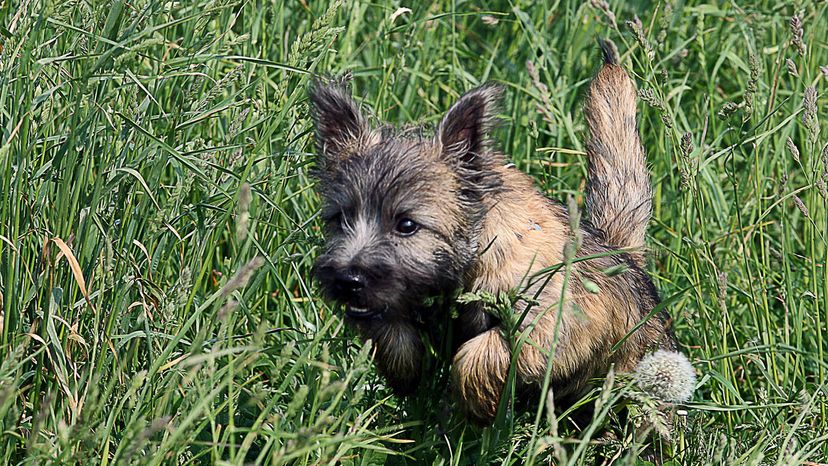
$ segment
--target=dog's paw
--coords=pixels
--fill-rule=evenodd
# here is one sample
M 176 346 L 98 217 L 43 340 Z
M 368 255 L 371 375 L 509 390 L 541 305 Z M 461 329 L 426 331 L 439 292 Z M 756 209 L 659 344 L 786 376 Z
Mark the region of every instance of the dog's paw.
M 494 420 L 509 370 L 510 362 L 510 351 L 499 330 L 495 328 L 487 331 L 465 342 L 459 349 L 454 358 L 452 370 L 452 377 L 457 398 L 464 412 L 469 419 L 480 424 L 489 424 Z

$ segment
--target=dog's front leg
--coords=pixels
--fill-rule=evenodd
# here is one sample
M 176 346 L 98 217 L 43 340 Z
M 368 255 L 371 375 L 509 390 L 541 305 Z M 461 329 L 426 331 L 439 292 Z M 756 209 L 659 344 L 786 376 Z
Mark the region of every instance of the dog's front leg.
M 494 420 L 510 368 L 511 354 L 510 346 L 504 338 L 502 328 L 495 327 L 480 334 L 461 345 L 454 358 L 452 370 L 453 379 L 460 404 L 467 416 L 478 423 L 487 424 Z M 547 368 L 548 354 L 554 335 L 555 318 L 551 315 L 543 315 L 535 321 L 535 316 L 531 314 L 526 318 L 532 325 L 521 325 L 521 330 L 529 332 L 522 344 L 516 362 L 516 375 L 518 384 L 522 386 L 542 384 Z M 552 362 L 551 373 L 553 380 L 558 379 L 570 364 L 575 364 L 573 356 L 565 344 L 558 348 L 558 354 Z
M 375 360 L 379 370 L 395 393 L 401 395 L 408 395 L 415 391 L 420 379 L 425 348 L 422 342 L 420 334 L 414 325 L 407 320 L 397 319 L 391 320 L 382 319 L 367 321 L 358 321 L 354 322 L 364 341 L 371 340 L 374 346 Z
M 501 333 L 500 329 L 496 327 L 482 333 L 462 344 L 454 357 L 452 369 L 452 377 L 459 403 L 467 416 L 474 421 L 483 424 L 488 424 L 494 419 L 508 374 L 511 354 L 509 348 Z

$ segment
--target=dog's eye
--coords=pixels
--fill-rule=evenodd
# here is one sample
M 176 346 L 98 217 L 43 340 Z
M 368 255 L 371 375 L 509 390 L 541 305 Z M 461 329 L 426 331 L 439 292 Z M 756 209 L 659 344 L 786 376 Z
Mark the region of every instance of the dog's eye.
M 395 228 L 397 233 L 403 236 L 408 236 L 412 235 L 417 232 L 420 227 L 417 223 L 408 218 L 404 218 L 399 220 Z

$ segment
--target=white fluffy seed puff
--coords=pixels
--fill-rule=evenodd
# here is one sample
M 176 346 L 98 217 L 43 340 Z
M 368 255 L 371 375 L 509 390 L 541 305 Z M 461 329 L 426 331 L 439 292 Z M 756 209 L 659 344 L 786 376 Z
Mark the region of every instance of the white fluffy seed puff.
M 661 400 L 673 403 L 683 403 L 691 399 L 696 383 L 696 376 L 693 366 L 684 354 L 673 351 L 659 350 L 641 359 L 634 372 L 634 378 L 639 387 L 651 395 Z

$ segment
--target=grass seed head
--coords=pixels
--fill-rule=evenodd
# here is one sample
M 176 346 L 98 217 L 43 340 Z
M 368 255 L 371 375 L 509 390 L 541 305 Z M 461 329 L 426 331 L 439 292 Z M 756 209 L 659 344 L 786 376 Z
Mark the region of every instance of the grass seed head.
M 238 208 L 236 222 L 236 236 L 239 241 L 246 239 L 248 233 L 250 216 L 249 209 L 252 198 L 251 189 L 249 183 L 244 183 L 240 188 L 238 202 Z
M 800 163 L 800 153 L 798 149 L 790 137 L 788 137 L 786 141 L 786 147 L 788 151 L 791 155 L 795 162 L 798 164 Z
M 221 291 L 221 296 L 227 296 L 235 290 L 245 287 L 248 283 L 255 271 L 263 265 L 264 261 L 263 257 L 257 256 L 245 264 L 224 286 Z
M 803 100 L 804 113 L 802 119 L 803 122 L 809 132 L 810 141 L 815 143 L 820 131 L 817 115 L 817 92 L 815 86 L 809 86 L 805 88 Z
M 804 56 L 806 52 L 806 46 L 803 40 L 804 31 L 802 23 L 800 17 L 795 15 L 791 18 L 790 22 L 790 26 L 792 37 L 792 43 L 799 55 Z
M 789 58 L 785 60 L 787 71 L 791 76 L 795 77 L 799 77 L 799 74 L 797 70 L 796 64 Z
M 565 251 L 566 258 L 571 261 L 575 254 L 580 248 L 583 241 L 583 235 L 581 229 L 579 228 L 581 217 L 581 213 L 574 197 L 570 195 L 567 199 L 567 207 L 569 216 L 570 228 L 572 232 L 572 237 L 568 242 Z
M 726 312 L 727 284 L 728 277 L 726 272 L 719 272 L 717 279 L 718 291 L 718 295 L 717 299 L 719 307 L 723 313 Z
M 603 0 L 591 0 L 591 5 L 602 12 L 609 22 L 612 28 L 618 30 L 617 22 L 615 14 L 611 11 L 610 7 L 607 1 Z
M 681 189 L 687 189 L 691 183 L 690 167 L 693 165 L 689 155 L 695 150 L 692 140 L 692 133 L 686 132 L 682 137 L 680 145 L 681 149 L 681 156 L 682 163 L 678 164 L 681 180 Z
M 823 166 L 823 170 L 828 173 L 828 143 L 826 143 L 823 147 L 821 155 Z
M 654 51 L 646 38 L 640 18 L 636 15 L 633 20 L 629 20 L 625 23 L 627 26 L 633 33 L 639 45 L 645 52 L 648 60 L 652 61 L 655 57 Z
M 828 172 L 824 172 L 821 177 L 817 180 L 816 185 L 820 194 L 824 199 L 828 199 L 828 186 L 826 183 L 826 178 L 828 178 Z M 1 324 L 0 326 L 0 330 L 2 330 Z M 2 316 L 0 314 L 0 319 Z
M 681 148 L 683 153 L 688 156 L 695 150 L 694 145 L 692 141 L 692 132 L 687 132 L 682 136 L 681 143 Z
M 720 119 L 725 120 L 727 119 L 734 113 L 738 110 L 740 106 L 733 102 L 726 102 L 721 108 L 717 115 Z
M 793 199 L 796 206 L 801 212 L 805 217 L 810 218 L 810 214 L 808 209 L 807 207 L 801 199 L 796 195 L 794 195 Z

